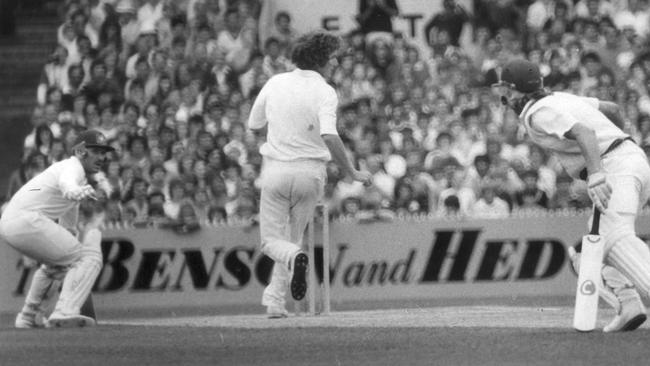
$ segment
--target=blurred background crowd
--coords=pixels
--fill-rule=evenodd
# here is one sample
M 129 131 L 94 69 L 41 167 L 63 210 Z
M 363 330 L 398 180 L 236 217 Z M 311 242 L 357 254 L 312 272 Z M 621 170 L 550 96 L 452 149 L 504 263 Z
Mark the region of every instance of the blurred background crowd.
M 500 66 L 512 57 L 525 57 L 540 64 L 546 88 L 618 102 L 622 110 L 628 132 L 646 151 L 650 150 L 650 52 L 650 4 L 644 0 L 472 0 L 465 7 L 452 0 L 443 0 L 443 10 L 430 14 L 424 25 L 428 48 L 417 47 L 392 28 L 392 19 L 400 14 L 399 0 L 358 0 L 357 29 L 342 35 L 344 46 L 338 57 L 339 65 L 330 81 L 339 94 L 339 131 L 356 164 L 374 173 L 374 186 L 367 188 L 346 179 L 334 163 L 329 164 L 325 198 L 332 213 L 362 220 L 388 220 L 399 215 L 416 214 L 501 218 L 515 213 L 589 208 L 590 204 L 583 181 L 573 182 L 551 156 L 527 142 L 516 115 L 503 107 L 489 85 L 496 81 Z M 267 80 L 275 74 L 293 70 L 290 60 L 291 44 L 299 35 L 291 21 L 301 15 L 283 11 L 273 15 L 273 31 L 261 38 L 257 29 L 263 0 L 69 0 L 65 2 L 57 46 L 44 66 L 36 94 L 38 104 L 31 116 L 32 132 L 25 138 L 22 166 L 11 175 L 7 199 L 29 179 L 52 163 L 68 157 L 78 131 L 91 127 L 102 131 L 117 151 L 105 169 L 98 209 L 104 210 L 106 225 L 166 226 L 192 231 L 202 224 L 254 219 L 258 212 L 260 157 L 258 150 L 265 138 L 248 131 L 245 124 L 254 98 Z

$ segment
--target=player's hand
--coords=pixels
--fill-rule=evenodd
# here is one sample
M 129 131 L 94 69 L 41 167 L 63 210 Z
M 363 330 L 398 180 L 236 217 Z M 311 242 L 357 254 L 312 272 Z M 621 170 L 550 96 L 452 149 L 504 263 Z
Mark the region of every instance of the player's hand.
M 88 198 L 95 200 L 97 200 L 96 193 L 92 186 L 87 184 L 88 185 L 80 186 L 65 193 L 64 197 L 71 200 L 78 201 Z
M 372 174 L 367 171 L 363 171 L 357 170 L 353 172 L 352 177 L 355 181 L 359 181 L 363 183 L 365 187 L 366 186 L 370 186 L 372 183 Z
M 574 275 L 578 276 L 579 272 L 580 264 L 580 255 L 573 246 L 569 246 L 568 249 L 569 257 L 571 261 L 571 267 L 573 271 Z
M 604 214 L 604 213 L 608 206 L 608 203 L 612 193 L 612 187 L 607 181 L 605 173 L 601 171 L 599 171 L 590 175 L 589 176 L 587 181 L 588 185 L 588 193 L 592 201 L 600 212 Z

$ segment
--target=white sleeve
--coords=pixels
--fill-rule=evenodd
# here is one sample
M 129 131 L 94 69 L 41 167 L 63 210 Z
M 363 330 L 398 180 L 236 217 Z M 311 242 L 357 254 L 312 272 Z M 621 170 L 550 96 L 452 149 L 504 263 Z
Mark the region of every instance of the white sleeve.
M 318 113 L 318 118 L 320 126 L 320 134 L 323 135 L 327 134 L 338 135 L 338 132 L 336 127 L 337 123 L 337 118 L 336 113 L 338 105 L 338 97 L 334 89 L 328 85 L 327 91 L 319 106 Z
M 532 128 L 538 131 L 549 135 L 553 135 L 559 138 L 565 138 L 565 133 L 569 131 L 578 121 L 573 117 L 567 113 L 547 107 L 542 107 L 530 116 L 530 124 Z
M 68 160 L 65 167 L 62 170 L 60 175 L 58 179 L 58 185 L 64 197 L 69 196 L 72 191 L 80 190 L 85 181 L 85 174 L 81 165 L 71 160 Z
M 248 124 L 248 128 L 254 130 L 263 128 L 267 124 L 266 111 L 266 97 L 268 92 L 270 81 L 270 79 L 262 88 L 258 94 L 251 108 L 249 115 Z
M 591 97 L 580 97 L 582 100 L 591 106 L 597 109 L 598 109 L 599 105 L 599 99 Z

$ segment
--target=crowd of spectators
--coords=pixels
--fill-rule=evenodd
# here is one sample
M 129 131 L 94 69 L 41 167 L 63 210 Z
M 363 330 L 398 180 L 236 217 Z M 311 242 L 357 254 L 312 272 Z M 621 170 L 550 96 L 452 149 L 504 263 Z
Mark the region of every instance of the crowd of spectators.
M 408 213 L 500 218 L 512 213 L 554 209 L 581 209 L 591 206 L 583 182 L 571 180 L 553 158 L 527 142 L 514 112 L 505 109 L 490 88 L 505 60 L 522 56 L 540 64 L 546 87 L 617 102 L 623 111 L 627 130 L 644 149 L 650 147 L 650 79 L 650 53 L 646 53 L 650 32 L 650 8 L 647 0 L 474 0 L 472 9 L 465 9 L 452 0 L 444 0 L 444 9 L 431 15 L 424 28 L 429 48 L 423 51 L 389 28 L 389 36 L 371 37 L 378 30 L 366 25 L 343 36 L 344 46 L 339 56 L 339 65 L 330 81 L 340 95 L 339 130 L 356 163 L 374 173 L 374 185 L 369 188 L 347 180 L 333 162 L 329 164 L 325 198 L 333 215 L 346 215 L 366 220 L 387 219 Z M 31 121 L 34 130 L 25 138 L 22 166 L 11 175 L 7 199 L 27 180 L 52 163 L 68 157 L 79 129 L 92 128 L 103 131 L 117 151 L 106 168 L 101 200 L 107 224 L 144 226 L 157 225 L 192 230 L 204 223 L 253 219 L 258 212 L 260 157 L 258 149 L 264 138 L 246 130 L 246 119 L 257 92 L 272 75 L 294 69 L 290 61 L 291 42 L 299 35 L 292 27 L 292 14 L 283 11 L 275 15 L 274 29 L 267 39 L 259 39 L 257 26 L 261 5 L 259 0 L 67 0 L 64 21 L 57 32 L 58 44 L 45 64 Z M 383 23 L 399 13 L 398 0 L 361 0 L 359 22 L 384 11 Z

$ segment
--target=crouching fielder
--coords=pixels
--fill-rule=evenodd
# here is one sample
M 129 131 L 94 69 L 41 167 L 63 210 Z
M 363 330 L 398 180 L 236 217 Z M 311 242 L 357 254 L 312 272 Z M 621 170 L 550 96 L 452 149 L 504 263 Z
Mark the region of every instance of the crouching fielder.
M 596 207 L 602 212 L 600 234 L 605 240 L 605 254 L 602 275 L 604 287 L 601 293 L 606 301 L 616 309 L 617 315 L 604 329 L 604 332 L 634 330 L 646 320 L 646 311 L 637 291 L 650 299 L 650 251 L 647 246 L 635 233 L 635 221 L 638 211 L 650 196 L 650 167 L 643 151 L 620 128 L 622 121 L 616 104 L 559 92 L 549 92 L 544 89 L 538 66 L 525 60 L 512 60 L 503 67 L 500 82 L 496 86 L 502 87 L 502 102 L 515 110 L 524 126 L 529 137 L 533 142 L 555 153 L 566 170 L 573 178 L 587 180 L 589 195 Z M 574 252 L 571 259 L 578 259 Z
M 15 324 L 17 328 L 30 328 L 38 326 L 36 319 L 43 315 L 45 298 L 57 281 L 62 281 L 61 292 L 54 310 L 47 320 L 45 325 L 57 327 L 95 326 L 95 320 L 80 314 L 80 309 L 89 294 L 102 266 L 102 256 L 100 247 L 101 233 L 95 228 L 89 228 L 80 237 L 82 241 L 76 236 L 79 211 L 79 202 L 85 199 L 96 199 L 94 189 L 88 184 L 87 177 L 98 172 L 106 161 L 108 152 L 114 149 L 106 144 L 106 138 L 98 131 L 89 130 L 80 133 L 73 149 L 74 156 L 53 164 L 44 171 L 30 180 L 12 197 L 0 219 L 0 237 L 10 245 L 24 255 L 42 263 L 35 273 L 22 310 L 17 316 Z

